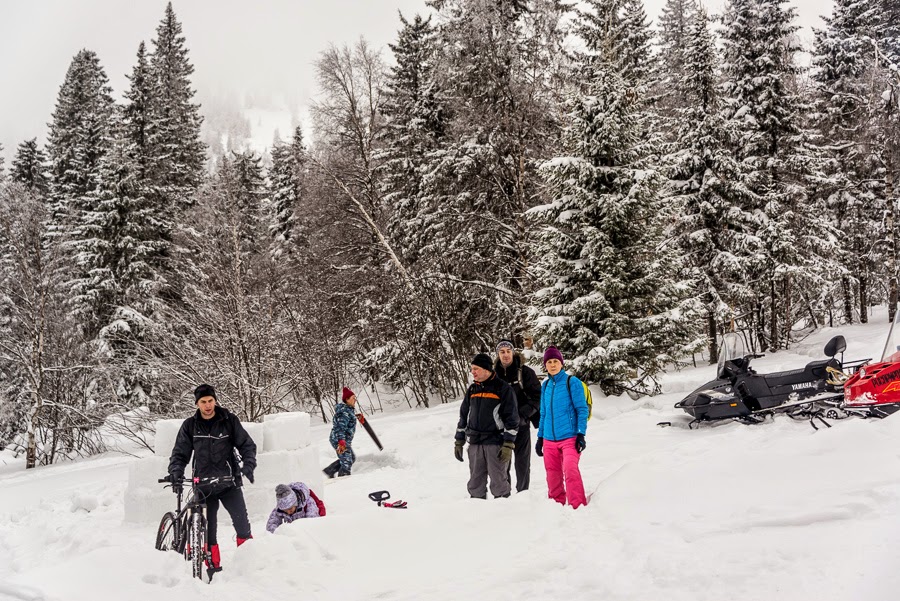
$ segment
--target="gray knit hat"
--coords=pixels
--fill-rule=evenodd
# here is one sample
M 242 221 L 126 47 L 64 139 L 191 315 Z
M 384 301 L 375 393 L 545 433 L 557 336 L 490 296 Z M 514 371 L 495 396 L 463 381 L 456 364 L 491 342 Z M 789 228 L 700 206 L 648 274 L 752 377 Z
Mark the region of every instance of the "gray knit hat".
M 284 511 L 295 506 L 299 506 L 299 503 L 297 495 L 290 487 L 284 484 L 278 484 L 275 489 L 278 509 Z

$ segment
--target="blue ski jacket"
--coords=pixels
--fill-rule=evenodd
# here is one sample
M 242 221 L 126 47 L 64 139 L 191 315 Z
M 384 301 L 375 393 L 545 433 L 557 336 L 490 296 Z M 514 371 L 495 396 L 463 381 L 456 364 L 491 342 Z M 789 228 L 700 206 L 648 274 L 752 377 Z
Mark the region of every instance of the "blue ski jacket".
M 537 437 L 552 441 L 559 441 L 574 437 L 578 434 L 586 434 L 588 408 L 582 382 L 575 376 L 570 376 L 563 369 L 555 376 L 548 376 L 542 384 L 540 407 L 540 420 Z
M 344 440 L 347 445 L 351 445 L 355 432 L 357 420 L 355 416 L 354 409 L 342 401 L 336 404 L 333 420 L 333 426 L 329 440 L 332 446 L 336 446 L 340 440 Z

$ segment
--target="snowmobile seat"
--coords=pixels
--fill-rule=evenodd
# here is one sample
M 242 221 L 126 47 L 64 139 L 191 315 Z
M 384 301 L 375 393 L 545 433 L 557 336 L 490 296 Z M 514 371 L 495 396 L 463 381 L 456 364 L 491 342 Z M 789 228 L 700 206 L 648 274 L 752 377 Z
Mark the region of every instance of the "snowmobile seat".
M 844 337 L 840 335 L 838 335 L 829 340 L 824 349 L 824 354 L 828 357 L 835 357 L 837 354 L 842 353 L 846 350 L 846 341 Z

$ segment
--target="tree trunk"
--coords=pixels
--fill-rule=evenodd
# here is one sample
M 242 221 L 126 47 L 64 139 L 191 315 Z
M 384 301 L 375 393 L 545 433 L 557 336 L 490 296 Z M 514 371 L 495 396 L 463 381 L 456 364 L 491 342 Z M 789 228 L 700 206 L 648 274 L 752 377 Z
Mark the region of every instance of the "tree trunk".
M 777 317 L 778 315 L 777 296 L 776 291 L 776 282 L 774 276 L 770 280 L 770 315 L 771 323 L 769 324 L 770 334 L 769 349 L 773 351 L 777 350 L 779 342 L 778 321 Z
M 898 283 L 896 269 L 896 254 L 897 248 L 895 230 L 895 205 L 893 183 L 892 163 L 889 159 L 886 166 L 885 183 L 885 191 L 887 207 L 885 223 L 887 233 L 888 251 L 885 263 L 885 267 L 889 278 L 888 287 L 888 321 L 892 323 L 894 319 L 898 297 Z
M 782 329 L 783 333 L 781 337 L 783 348 L 788 349 L 791 341 L 791 332 L 793 323 L 791 295 L 791 275 L 786 275 L 782 283 L 783 292 L 782 296 L 784 304 L 784 321 Z
M 847 324 L 853 323 L 852 306 L 852 288 L 850 280 L 848 276 L 843 276 L 841 279 L 841 283 L 843 299 L 844 318 Z
M 756 301 L 754 309 L 755 317 L 755 323 L 756 339 L 758 343 L 758 348 L 751 349 L 755 352 L 768 348 L 768 345 L 765 332 L 765 312 L 762 303 L 758 301 Z
M 867 312 L 868 300 L 868 279 L 866 274 L 861 269 L 859 279 L 859 307 L 860 323 L 868 323 L 868 316 Z
M 707 322 L 708 326 L 709 348 L 709 364 L 717 364 L 718 358 L 717 331 L 715 314 L 712 309 L 709 309 Z

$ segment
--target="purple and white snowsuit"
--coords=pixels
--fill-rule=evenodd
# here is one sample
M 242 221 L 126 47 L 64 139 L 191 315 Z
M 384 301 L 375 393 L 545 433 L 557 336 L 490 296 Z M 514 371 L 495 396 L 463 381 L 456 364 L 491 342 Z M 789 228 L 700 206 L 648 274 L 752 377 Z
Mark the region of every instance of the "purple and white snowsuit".
M 320 517 L 318 506 L 311 496 L 307 485 L 301 482 L 293 482 L 289 486 L 297 496 L 298 499 L 304 499 L 305 501 L 299 504 L 297 510 L 291 515 L 282 510 L 277 507 L 273 509 L 267 521 L 266 530 L 273 533 L 282 523 L 289 523 L 302 518 Z

